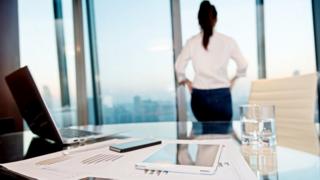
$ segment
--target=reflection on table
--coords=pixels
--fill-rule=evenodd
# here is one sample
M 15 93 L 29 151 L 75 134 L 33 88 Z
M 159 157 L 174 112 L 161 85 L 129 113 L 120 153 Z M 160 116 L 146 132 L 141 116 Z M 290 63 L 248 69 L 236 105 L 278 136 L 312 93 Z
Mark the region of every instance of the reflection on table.
M 262 147 L 258 148 L 255 146 L 246 145 L 242 145 L 241 148 L 241 152 L 247 162 L 251 168 L 255 171 L 257 176 L 262 178 L 265 179 L 278 179 L 277 153 L 276 148 L 277 147 Z

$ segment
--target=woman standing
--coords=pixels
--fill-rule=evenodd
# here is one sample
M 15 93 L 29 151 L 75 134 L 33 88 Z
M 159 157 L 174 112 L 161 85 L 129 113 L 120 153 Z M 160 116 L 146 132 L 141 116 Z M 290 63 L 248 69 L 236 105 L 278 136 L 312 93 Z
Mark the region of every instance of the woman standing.
M 182 85 L 187 85 L 191 93 L 191 105 L 194 116 L 200 121 L 230 121 L 232 117 L 232 103 L 230 89 L 236 78 L 246 75 L 247 63 L 242 55 L 236 42 L 230 37 L 215 31 L 215 27 L 217 20 L 217 13 L 216 8 L 207 1 L 202 1 L 198 14 L 198 20 L 202 31 L 189 39 L 178 57 L 175 67 L 179 84 Z M 232 59 L 236 62 L 237 68 L 236 76 L 230 80 L 227 73 L 227 67 L 230 59 Z M 195 72 L 195 76 L 192 82 L 185 77 L 185 69 L 190 59 L 191 61 Z

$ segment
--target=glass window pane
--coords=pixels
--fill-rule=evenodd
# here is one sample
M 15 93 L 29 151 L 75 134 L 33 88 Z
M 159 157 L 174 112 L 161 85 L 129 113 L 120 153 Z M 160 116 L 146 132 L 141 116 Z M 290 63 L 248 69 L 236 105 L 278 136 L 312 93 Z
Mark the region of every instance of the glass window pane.
M 69 123 L 65 126 L 77 125 L 78 124 L 77 115 L 77 106 L 76 89 L 75 58 L 74 38 L 74 34 L 73 13 L 73 6 L 72 1 L 66 0 L 62 0 L 63 18 L 64 31 L 65 45 L 65 49 L 67 65 L 68 77 L 69 94 L 70 98 L 70 107 L 65 107 L 63 110 L 64 118 L 64 122 L 68 122 Z
M 249 64 L 247 72 L 247 78 L 240 79 L 235 85 L 234 89 L 232 89 L 233 111 L 233 119 L 238 119 L 238 106 L 247 102 L 250 88 L 250 80 L 257 78 L 257 50 L 256 27 L 256 15 L 255 0 L 216 0 L 210 2 L 216 6 L 218 14 L 218 21 L 216 26 L 216 30 L 229 36 L 230 36 L 236 40 L 242 52 Z M 197 16 L 201 0 L 196 0 L 192 1 L 188 0 L 181 0 L 181 12 L 183 45 L 191 37 L 200 31 L 200 25 L 199 27 Z M 187 92 L 187 102 L 188 116 L 189 120 L 195 120 L 192 114 L 190 106 L 190 94 Z M 230 79 L 235 73 L 236 67 L 234 62 L 230 60 L 229 73 Z M 191 79 L 193 79 L 193 71 L 190 63 L 187 69 L 187 76 Z
M 75 90 L 75 80 L 73 41 L 72 7 L 71 3 L 64 1 L 66 6 L 63 11 L 66 15 L 65 27 L 67 67 L 69 71 L 68 74 L 69 87 L 71 99 L 71 108 L 73 111 L 69 111 L 70 108 L 61 106 L 61 99 L 59 73 L 57 51 L 55 25 L 53 6 L 53 0 L 18 0 L 19 16 L 20 53 L 21 61 L 21 66 L 28 66 L 35 80 L 39 90 L 54 120 L 59 127 L 63 127 L 76 124 L 76 113 L 75 109 L 76 105 Z
M 89 38 L 87 13 L 86 0 L 82 0 L 82 6 L 83 18 L 84 38 L 84 47 L 85 53 L 86 77 L 87 93 L 87 97 L 88 105 L 87 103 L 88 109 L 88 124 L 95 124 L 95 118 L 93 94 L 93 84 L 92 71 L 91 67 L 92 67 L 90 56 L 89 42 Z
M 95 0 L 95 12 L 99 63 L 100 69 L 100 78 L 102 93 L 103 119 L 104 123 L 118 123 L 131 122 L 154 121 L 169 121 L 176 120 L 176 111 L 173 60 L 170 7 L 169 1 L 157 0 L 142 0 L 138 1 L 126 0 L 119 1 L 103 0 Z
M 288 76 L 308 73 L 316 71 L 315 60 L 314 36 L 313 29 L 312 6 L 311 1 L 303 0 L 270 0 L 264 1 L 265 5 L 265 26 L 266 48 L 266 58 L 267 76 L 268 78 Z

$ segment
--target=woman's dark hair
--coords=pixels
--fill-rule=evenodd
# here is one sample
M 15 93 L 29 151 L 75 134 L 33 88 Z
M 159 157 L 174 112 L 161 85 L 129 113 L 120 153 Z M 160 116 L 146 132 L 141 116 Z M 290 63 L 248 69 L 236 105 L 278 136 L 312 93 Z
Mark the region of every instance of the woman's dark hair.
M 202 1 L 202 4 L 201 2 L 199 10 L 198 15 L 198 20 L 201 28 L 203 32 L 203 38 L 202 43 L 205 49 L 207 50 L 208 42 L 209 44 L 209 39 L 213 33 L 213 28 L 216 22 L 217 18 L 217 12 L 215 7 L 213 6 L 215 5 L 211 5 L 209 1 Z

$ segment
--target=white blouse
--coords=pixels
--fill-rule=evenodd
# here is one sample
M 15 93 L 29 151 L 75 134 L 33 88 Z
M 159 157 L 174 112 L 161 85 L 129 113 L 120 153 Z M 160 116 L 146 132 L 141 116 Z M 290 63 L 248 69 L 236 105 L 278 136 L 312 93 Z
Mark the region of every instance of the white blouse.
M 247 63 L 245 59 L 241 53 L 239 48 L 236 42 L 232 38 L 218 32 L 214 31 L 213 35 L 210 38 L 207 50 L 205 50 L 202 44 L 202 40 L 203 34 L 201 33 L 198 34 L 189 39 L 179 55 L 175 64 L 176 74 L 177 72 L 178 83 L 186 79 L 185 70 L 190 59 L 192 64 L 195 74 L 193 81 L 193 87 L 199 89 L 212 89 L 230 87 L 230 81 L 228 77 L 227 71 L 227 67 L 230 59 L 234 60 L 237 66 L 237 70 L 236 77 L 246 76 Z

